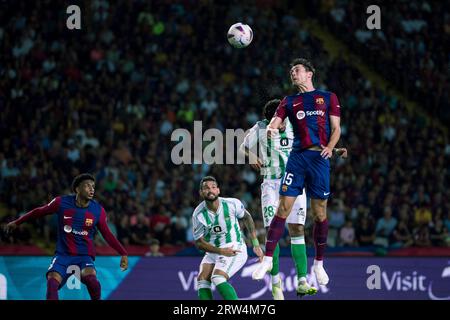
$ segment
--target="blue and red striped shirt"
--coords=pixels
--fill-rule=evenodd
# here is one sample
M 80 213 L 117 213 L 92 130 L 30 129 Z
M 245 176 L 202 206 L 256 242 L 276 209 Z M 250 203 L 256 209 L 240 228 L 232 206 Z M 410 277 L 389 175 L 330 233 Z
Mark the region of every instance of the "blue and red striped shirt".
M 327 145 L 329 141 L 331 133 L 330 116 L 335 116 L 340 117 L 340 105 L 337 97 L 334 93 L 322 90 L 313 90 L 315 91 L 300 93 L 285 97 L 278 106 L 275 115 L 283 120 L 287 117 L 293 126 L 294 134 L 293 150 L 299 151 L 312 146 L 316 146 Z
M 114 236 L 107 225 L 107 219 L 105 210 L 96 200 L 90 200 L 88 207 L 77 207 L 75 200 L 75 195 L 67 195 L 54 198 L 49 204 L 42 207 L 37 208 L 16 220 L 16 224 L 20 224 L 32 218 L 35 218 L 54 213 L 56 213 L 58 222 L 57 239 L 56 254 L 61 255 L 79 256 L 86 255 L 95 258 L 94 238 L 98 228 L 107 243 L 121 255 L 127 255 L 126 251 L 120 243 Z

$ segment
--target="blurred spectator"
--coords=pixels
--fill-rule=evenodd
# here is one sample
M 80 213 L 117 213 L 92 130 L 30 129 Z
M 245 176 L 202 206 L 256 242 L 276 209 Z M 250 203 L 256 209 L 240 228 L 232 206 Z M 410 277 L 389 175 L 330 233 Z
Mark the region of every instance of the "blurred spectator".
M 432 213 L 430 209 L 425 206 L 426 205 L 422 203 L 419 207 L 415 209 L 414 218 L 415 223 L 417 226 L 424 225 L 428 225 L 432 220 Z
M 144 214 L 140 212 L 137 216 L 137 223 L 133 226 L 131 227 L 130 232 L 130 236 L 131 240 L 130 244 L 141 245 L 146 245 L 149 243 L 150 237 L 150 231 L 147 220 Z
M 171 229 L 172 227 L 171 233 L 172 237 L 171 240 L 173 244 L 182 245 L 184 245 L 186 241 L 186 232 L 188 225 L 187 219 L 182 215 L 181 211 L 177 211 L 174 217 L 171 218 Z
M 153 240 L 150 240 L 149 251 L 145 253 L 145 256 L 150 257 L 163 257 L 164 255 L 164 254 L 160 252 L 160 244 L 159 240 L 155 239 L 151 239 Z
M 346 220 L 345 224 L 340 230 L 339 237 L 339 241 L 340 245 L 345 246 L 355 246 L 356 242 L 355 233 L 355 229 L 354 229 L 352 220 L 348 219 L 349 220 Z
M 429 235 L 432 245 L 438 247 L 444 247 L 449 245 L 449 233 L 443 222 L 444 221 L 440 219 L 436 219 L 433 226 L 430 231 L 430 235 Z
M 378 220 L 376 225 L 375 234 L 376 232 L 376 237 L 373 244 L 379 245 L 385 247 L 389 246 L 391 236 L 397 224 L 397 219 L 392 216 L 392 209 L 388 206 L 384 208 L 384 213 L 383 217 Z
M 422 247 L 429 247 L 433 244 L 432 243 L 430 239 L 430 233 L 428 228 L 427 225 L 421 225 L 416 231 L 414 236 L 415 240 L 415 246 Z
M 171 219 L 170 221 L 170 213 L 164 205 L 160 205 L 157 212 L 152 215 L 150 221 L 150 230 L 153 235 L 153 237 L 157 238 L 160 242 L 165 242 L 163 241 L 165 230 L 168 229 L 170 230 Z
M 359 246 L 370 246 L 374 244 L 375 236 L 375 230 L 372 223 L 370 221 L 367 217 L 362 217 L 360 221 L 359 225 L 355 232 L 357 241 Z
M 408 227 L 407 223 L 403 220 L 400 220 L 393 232 L 393 240 L 392 238 L 393 244 L 391 245 L 395 248 L 404 248 L 412 246 L 414 243 L 414 239 L 412 234 Z

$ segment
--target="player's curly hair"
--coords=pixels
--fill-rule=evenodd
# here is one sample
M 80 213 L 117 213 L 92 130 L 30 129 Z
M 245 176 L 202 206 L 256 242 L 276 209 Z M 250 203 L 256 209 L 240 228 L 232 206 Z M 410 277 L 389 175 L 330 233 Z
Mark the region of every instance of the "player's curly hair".
M 270 121 L 274 115 L 277 108 L 281 101 L 280 99 L 273 99 L 269 101 L 264 105 L 264 109 L 263 113 L 265 118 L 266 119 Z
M 315 69 L 312 63 L 308 60 L 304 58 L 295 58 L 290 64 L 290 69 L 295 66 L 298 65 L 303 65 L 306 70 L 313 73 L 313 78 L 315 74 Z
M 76 190 L 76 189 L 83 181 L 88 180 L 95 182 L 95 179 L 93 175 L 88 173 L 84 173 L 75 177 L 72 183 L 72 190 L 75 194 Z
M 199 185 L 199 189 L 201 190 L 204 182 L 211 181 L 215 182 L 218 187 L 218 183 L 215 177 L 211 176 L 206 176 L 202 178 Z

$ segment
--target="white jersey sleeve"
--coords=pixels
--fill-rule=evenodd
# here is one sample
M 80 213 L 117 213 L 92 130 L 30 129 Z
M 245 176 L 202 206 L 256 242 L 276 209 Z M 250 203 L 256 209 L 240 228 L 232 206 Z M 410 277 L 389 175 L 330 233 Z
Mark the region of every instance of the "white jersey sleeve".
M 235 209 L 235 214 L 238 219 L 242 219 L 244 217 L 246 209 L 245 208 L 242 202 L 238 199 L 232 198 L 232 201 L 234 205 Z
M 206 228 L 204 224 L 199 220 L 198 215 L 199 214 L 194 214 L 192 218 L 193 236 L 194 240 L 197 240 L 205 236 L 206 232 Z

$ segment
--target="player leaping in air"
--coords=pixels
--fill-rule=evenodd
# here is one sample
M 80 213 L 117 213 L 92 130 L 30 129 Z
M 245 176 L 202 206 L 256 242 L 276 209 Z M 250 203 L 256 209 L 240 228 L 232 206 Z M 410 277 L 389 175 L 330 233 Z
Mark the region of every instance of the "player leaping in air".
M 273 257 L 277 244 L 284 232 L 286 220 L 290 213 L 298 195 L 302 194 L 305 187 L 307 196 L 311 199 L 311 209 L 314 220 L 313 235 L 316 252 L 313 266 L 313 270 L 320 285 L 327 285 L 329 278 L 323 266 L 323 259 L 327 241 L 328 225 L 326 210 L 327 200 L 330 194 L 330 164 L 329 160 L 340 137 L 340 107 L 337 96 L 331 92 L 315 89 L 312 80 L 315 70 L 310 61 L 303 59 L 296 59 L 291 63 L 290 76 L 293 84 L 298 87 L 300 93 L 283 98 L 267 128 L 267 133 L 269 138 L 278 133 L 285 119 L 288 118 L 293 127 L 294 139 L 292 150 L 289 155 L 284 175 L 282 179 L 279 192 L 280 196 L 277 212 L 270 224 L 267 236 L 265 257 L 251 276 L 256 280 L 261 280 L 268 271 L 272 269 Z
M 233 198 L 227 198 L 219 197 L 220 190 L 215 177 L 207 176 L 201 180 L 199 193 L 203 200 L 195 209 L 192 217 L 193 233 L 197 248 L 206 253 L 200 264 L 200 269 L 198 277 L 198 296 L 200 300 L 212 300 L 211 282 L 213 283 L 224 300 L 237 300 L 238 297 L 234 288 L 228 281 L 245 263 L 247 259 L 247 248 L 239 224 L 238 220 L 242 220 L 247 230 L 252 243 L 254 253 L 261 259 L 264 254 L 257 240 L 255 226 L 251 216 L 240 200 Z
M 261 186 L 261 203 L 264 226 L 268 228 L 278 208 L 280 183 L 286 168 L 286 164 L 293 145 L 294 134 L 292 125 L 286 117 L 278 133 L 267 139 L 266 129 L 276 110 L 281 101 L 278 98 L 267 102 L 264 107 L 264 120 L 258 121 L 248 132 L 240 148 L 248 157 L 253 168 L 260 171 L 264 180 Z M 304 232 L 304 227 L 307 209 L 305 189 L 297 198 L 293 205 L 291 213 L 287 219 L 289 233 L 291 238 L 291 252 L 296 268 L 298 282 L 297 287 L 297 292 L 299 296 L 316 294 L 317 289 L 309 285 L 306 278 L 307 270 L 307 259 Z M 279 271 L 279 247 L 277 243 L 273 256 L 273 265 L 270 271 L 272 278 L 272 294 L 275 300 L 284 300 Z M 338 156 L 347 157 L 347 150 L 343 148 L 335 148 L 334 151 Z
M 98 229 L 108 244 L 121 255 L 120 267 L 124 272 L 128 267 L 127 252 L 111 232 L 107 224 L 107 219 L 105 210 L 97 201 L 93 200 L 95 188 L 95 178 L 90 174 L 85 173 L 78 176 L 73 180 L 72 191 L 76 194 L 56 197 L 46 205 L 33 210 L 6 225 L 6 231 L 8 232 L 14 229 L 23 222 L 50 214 L 56 214 L 58 222 L 56 252 L 46 274 L 47 280 L 47 288 L 46 299 L 51 300 L 58 300 L 58 290 L 63 287 L 68 278 L 72 273 L 68 266 L 77 265 L 81 271 L 81 282 L 85 284 L 92 300 L 99 300 L 101 296 L 101 286 L 97 278 L 94 263 L 95 256 L 94 237 Z

